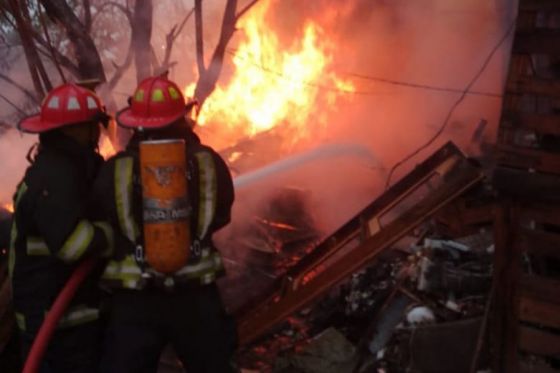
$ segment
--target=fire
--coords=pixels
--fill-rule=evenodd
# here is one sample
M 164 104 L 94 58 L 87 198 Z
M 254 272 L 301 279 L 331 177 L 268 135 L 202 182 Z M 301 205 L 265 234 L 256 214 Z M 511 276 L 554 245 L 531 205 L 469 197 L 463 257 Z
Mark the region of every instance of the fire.
M 114 155 L 116 152 L 116 150 L 110 138 L 106 135 L 102 135 L 100 140 L 99 143 L 99 152 L 101 156 L 105 159 L 107 159 Z
M 231 145 L 242 138 L 253 136 L 281 125 L 289 130 L 291 140 L 298 139 L 308 135 L 314 125 L 325 126 L 328 121 L 328 115 L 340 98 L 354 91 L 353 84 L 338 77 L 332 70 L 333 55 L 335 47 L 319 24 L 309 20 L 297 34 L 294 42 L 288 45 L 282 42 L 277 34 L 267 24 L 267 15 L 278 0 L 269 0 L 258 3 L 237 25 L 242 38 L 237 48 L 233 52 L 234 73 L 226 84 L 218 85 L 213 93 L 206 101 L 197 119 L 200 126 L 216 126 L 218 133 L 226 134 Z M 185 87 L 185 96 L 193 96 L 195 84 Z
M 11 203 L 6 203 L 2 205 L 2 209 L 3 208 L 11 213 L 15 212 L 14 211 L 13 203 L 9 202 Z

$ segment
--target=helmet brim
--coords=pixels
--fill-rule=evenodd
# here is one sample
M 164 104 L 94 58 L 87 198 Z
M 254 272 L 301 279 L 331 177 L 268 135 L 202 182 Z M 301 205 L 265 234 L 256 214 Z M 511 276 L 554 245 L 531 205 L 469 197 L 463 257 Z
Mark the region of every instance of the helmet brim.
M 49 122 L 42 120 L 40 114 L 36 114 L 22 119 L 17 125 L 18 129 L 22 131 L 27 133 L 31 133 L 35 134 L 45 132 L 61 127 L 60 123 Z
M 186 114 L 186 109 L 181 113 L 168 116 L 141 117 L 133 114 L 131 108 L 126 108 L 116 113 L 116 120 L 118 125 L 125 128 L 132 129 L 153 129 L 162 128 L 167 126 L 173 123 L 182 117 Z

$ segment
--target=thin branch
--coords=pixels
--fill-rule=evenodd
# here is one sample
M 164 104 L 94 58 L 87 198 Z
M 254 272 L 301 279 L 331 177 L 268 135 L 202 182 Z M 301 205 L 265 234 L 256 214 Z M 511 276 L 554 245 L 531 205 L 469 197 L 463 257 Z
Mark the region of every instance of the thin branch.
M 13 86 L 17 88 L 21 91 L 29 98 L 39 105 L 39 101 L 34 94 L 23 86 L 18 83 L 10 78 L 10 77 L 0 73 L 0 78 Z
M 243 9 L 238 12 L 235 18 L 238 20 L 248 11 L 260 0 L 253 0 L 248 4 L 243 8 Z
M 20 108 L 14 103 L 5 96 L 4 95 L 0 93 L 0 98 L 1 98 L 5 101 L 11 106 L 17 110 L 18 112 L 24 116 L 25 116 L 28 114 Z
M 132 13 L 128 7 L 127 5 L 126 7 L 121 4 L 111 1 L 110 2 L 104 3 L 100 6 L 98 10 L 92 19 L 92 24 L 94 23 L 98 16 L 102 13 L 104 9 L 110 7 L 114 7 L 118 9 L 126 16 L 128 20 L 130 25 L 132 26 L 133 22 L 133 17 Z
M 164 68 L 169 65 L 172 50 L 174 42 L 186 24 L 189 19 L 194 13 L 194 6 L 187 14 L 183 20 L 177 28 L 177 25 L 173 26 L 169 33 L 166 36 L 166 45 L 165 54 L 162 63 L 161 67 Z
M 41 8 L 41 5 L 38 0 L 37 3 L 38 17 L 43 30 L 50 54 L 50 57 L 58 72 L 63 82 L 66 83 L 67 81 L 65 77 L 61 67 L 56 57 L 55 49 L 53 45 L 45 22 Z

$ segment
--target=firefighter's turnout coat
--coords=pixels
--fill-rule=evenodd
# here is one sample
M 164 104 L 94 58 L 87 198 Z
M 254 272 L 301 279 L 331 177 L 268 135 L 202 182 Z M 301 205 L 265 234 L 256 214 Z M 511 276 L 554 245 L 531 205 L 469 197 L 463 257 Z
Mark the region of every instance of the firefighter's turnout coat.
M 122 234 L 128 238 L 129 245 L 120 244 L 116 249 L 102 276 L 102 283 L 106 288 L 129 289 L 141 289 L 153 282 L 165 282 L 165 286 L 172 286 L 200 284 L 210 284 L 223 273 L 223 265 L 220 255 L 213 244 L 212 237 L 213 233 L 229 223 L 234 196 L 232 179 L 226 164 L 216 152 L 209 147 L 202 145 L 197 135 L 187 128 L 173 132 L 173 137 L 185 140 L 186 150 L 188 195 L 191 210 L 190 223 L 192 242 L 189 257 L 187 264 L 172 275 L 163 276 L 152 269 L 143 260 L 142 253 L 137 250 L 142 247 L 142 201 L 139 166 L 139 139 L 133 138 L 125 150 L 107 161 L 101 172 L 94 188 L 95 199 L 104 206 L 108 219 L 115 227 L 119 227 Z M 143 273 L 148 275 L 149 281 L 143 281 Z
M 27 170 L 23 179 L 18 186 L 14 199 L 15 212 L 11 232 L 9 259 L 9 270 L 12 280 L 14 305 L 19 329 L 32 336 L 39 328 L 47 312 L 79 261 L 87 255 L 109 255 L 113 246 L 113 230 L 107 223 L 98 221 L 88 199 L 94 179 L 103 159 L 91 149 L 84 148 L 57 131 L 41 134 L 38 152 L 32 164 Z M 58 326 L 63 328 L 92 321 L 98 319 L 100 294 L 96 277 L 92 275 L 79 289 Z

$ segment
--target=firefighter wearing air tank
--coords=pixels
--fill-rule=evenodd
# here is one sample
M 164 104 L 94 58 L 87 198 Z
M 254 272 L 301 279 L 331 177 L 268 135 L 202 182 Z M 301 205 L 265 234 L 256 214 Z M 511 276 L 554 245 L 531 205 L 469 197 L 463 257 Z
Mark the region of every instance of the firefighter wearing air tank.
M 11 234 L 11 244 L 9 256 L 9 271 L 12 279 L 13 301 L 23 349 L 23 356 L 27 355 L 40 327 L 54 300 L 80 261 L 85 257 L 110 255 L 115 237 L 110 225 L 101 221 L 88 201 L 89 192 L 103 160 L 96 150 L 100 131 L 100 123 L 107 124 L 108 118 L 100 101 L 93 91 L 74 84 L 65 84 L 49 92 L 42 105 L 40 114 L 26 118 L 18 124 L 21 131 L 39 134 L 39 143 L 34 157 L 28 157 L 31 163 L 18 187 L 14 200 L 15 211 Z M 59 323 L 40 366 L 40 372 L 97 372 L 102 331 L 99 321 L 100 292 L 97 283 L 101 265 L 96 276 L 91 276 L 79 289 Z
M 215 280 L 224 273 L 222 260 L 212 241 L 212 234 L 229 223 L 234 196 L 232 179 L 226 164 L 214 150 L 202 144 L 192 129 L 193 121 L 187 117 L 192 105 L 186 105 L 183 95 L 177 85 L 163 77 L 152 77 L 141 82 L 129 101 L 130 106 L 116 114 L 119 126 L 132 130 L 132 137 L 125 150 L 109 160 L 102 170 L 94 188 L 100 204 L 104 206 L 108 220 L 129 238 L 129 246 L 117 248 L 102 277 L 102 285 L 112 291 L 112 304 L 103 364 L 105 372 L 156 372 L 160 354 L 167 344 L 171 344 L 188 372 L 233 372 L 230 362 L 237 339 L 232 319 L 225 312 Z

